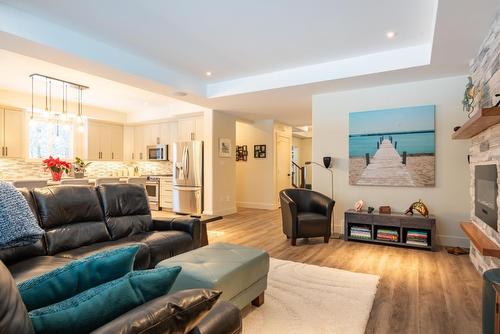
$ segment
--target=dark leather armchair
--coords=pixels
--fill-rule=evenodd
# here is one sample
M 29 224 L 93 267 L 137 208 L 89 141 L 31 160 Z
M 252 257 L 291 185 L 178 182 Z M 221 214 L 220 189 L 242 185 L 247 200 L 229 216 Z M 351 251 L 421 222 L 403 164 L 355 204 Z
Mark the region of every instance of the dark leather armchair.
M 295 247 L 297 238 L 324 237 L 324 242 L 328 243 L 331 233 L 331 218 L 335 201 L 320 193 L 311 190 L 303 189 L 285 189 L 280 192 L 280 197 L 283 231 L 287 238 L 291 239 L 291 244 Z

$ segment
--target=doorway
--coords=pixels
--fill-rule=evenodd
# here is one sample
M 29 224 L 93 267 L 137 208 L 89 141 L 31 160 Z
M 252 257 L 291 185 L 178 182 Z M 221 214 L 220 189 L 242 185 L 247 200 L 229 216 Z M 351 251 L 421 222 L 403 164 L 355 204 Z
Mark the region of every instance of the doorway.
M 278 204 L 279 202 L 279 192 L 284 189 L 291 187 L 291 179 L 290 175 L 291 169 L 291 143 L 290 138 L 278 134 L 276 142 L 276 180 L 277 188 Z

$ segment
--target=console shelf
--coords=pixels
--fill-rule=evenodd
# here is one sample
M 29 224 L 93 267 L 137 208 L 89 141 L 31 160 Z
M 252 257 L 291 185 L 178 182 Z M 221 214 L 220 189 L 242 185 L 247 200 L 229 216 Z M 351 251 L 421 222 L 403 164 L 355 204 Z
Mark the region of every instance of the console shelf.
M 468 121 L 463 124 L 463 126 L 452 135 L 452 139 L 468 139 L 473 137 L 479 133 L 492 126 L 500 122 L 500 107 L 493 107 L 489 108 L 484 108 L 472 116 Z
M 376 212 L 371 213 L 363 212 L 357 212 L 354 210 L 349 210 L 345 212 L 344 227 L 344 240 L 349 241 L 356 241 L 374 243 L 379 244 L 431 250 L 435 250 L 436 246 L 435 239 L 436 233 L 435 216 L 424 217 L 417 215 L 410 216 L 401 213 L 383 214 Z M 422 245 L 406 243 L 408 231 L 416 232 L 414 231 L 427 235 L 426 244 Z M 378 229 L 390 229 L 398 232 L 398 241 L 381 240 L 377 239 L 377 233 Z M 370 237 L 360 238 L 355 236 L 351 236 L 351 228 L 363 229 L 370 232 Z

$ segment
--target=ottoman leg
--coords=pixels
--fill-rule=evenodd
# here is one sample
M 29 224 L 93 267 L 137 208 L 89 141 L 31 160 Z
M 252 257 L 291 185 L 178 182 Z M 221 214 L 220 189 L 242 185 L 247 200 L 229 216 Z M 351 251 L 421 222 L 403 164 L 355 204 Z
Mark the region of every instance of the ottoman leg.
M 328 243 L 329 242 L 330 236 L 324 236 L 324 243 Z
M 293 238 L 292 236 L 291 244 L 292 246 L 296 246 L 296 238 Z
M 253 300 L 252 301 L 252 305 L 259 307 L 260 306 L 264 303 L 264 293 L 263 291 L 260 295 Z

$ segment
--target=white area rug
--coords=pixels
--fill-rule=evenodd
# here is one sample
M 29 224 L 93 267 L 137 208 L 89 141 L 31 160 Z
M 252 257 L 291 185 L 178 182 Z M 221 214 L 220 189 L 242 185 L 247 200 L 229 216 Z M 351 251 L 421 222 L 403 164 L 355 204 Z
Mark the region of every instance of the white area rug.
M 305 264 L 271 258 L 268 280 L 268 287 L 266 291 L 264 304 L 258 308 L 252 306 L 252 310 L 243 319 L 243 334 L 313 333 L 317 334 L 322 333 L 364 333 L 378 285 L 379 276 Z

